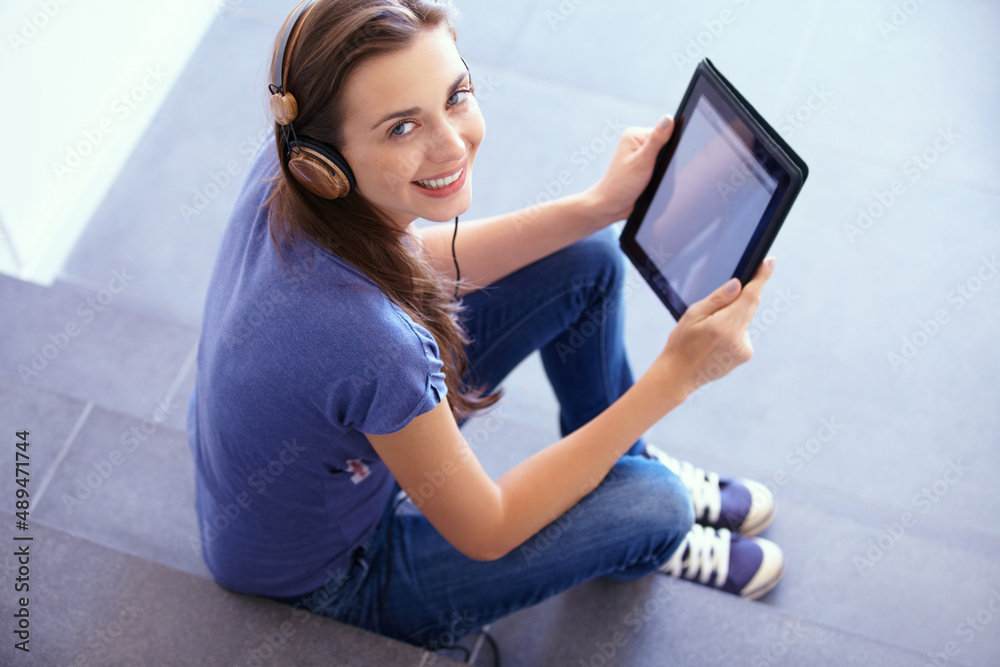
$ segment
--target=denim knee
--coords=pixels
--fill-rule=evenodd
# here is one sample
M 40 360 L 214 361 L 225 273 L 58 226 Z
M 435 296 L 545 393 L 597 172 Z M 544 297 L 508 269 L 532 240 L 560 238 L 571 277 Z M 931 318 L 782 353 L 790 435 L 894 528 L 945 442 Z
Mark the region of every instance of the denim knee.
M 677 534 L 686 535 L 695 519 L 693 506 L 690 493 L 678 476 L 659 462 L 641 457 L 630 457 L 629 462 L 639 468 L 641 472 L 632 484 L 632 493 L 640 495 L 646 501 L 641 505 L 644 511 L 650 515 L 646 519 L 663 534 Z
M 661 505 L 661 510 L 655 513 L 659 517 L 657 528 L 663 535 L 679 538 L 677 544 L 688 534 L 695 520 L 695 514 L 691 496 L 689 491 L 677 475 L 661 464 L 655 474 L 659 480 L 652 495 Z
M 577 256 L 584 270 L 596 276 L 605 294 L 613 298 L 617 298 L 626 275 L 625 258 L 619 247 L 617 231 L 610 227 L 601 230 L 585 238 L 566 249 Z
M 690 530 L 695 518 L 690 493 L 678 477 L 674 473 L 658 462 L 641 457 L 623 457 L 608 475 L 619 488 L 620 496 L 607 499 L 618 504 L 622 522 L 634 527 L 649 540 L 650 556 L 645 567 L 631 568 L 612 579 L 630 579 L 655 570 L 672 556 Z

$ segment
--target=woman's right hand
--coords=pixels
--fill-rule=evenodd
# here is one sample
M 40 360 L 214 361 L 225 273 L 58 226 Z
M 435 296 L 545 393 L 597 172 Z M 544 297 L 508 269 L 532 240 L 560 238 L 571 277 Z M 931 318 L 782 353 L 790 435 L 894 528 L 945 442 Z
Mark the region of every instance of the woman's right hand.
M 702 386 L 727 374 L 736 367 L 751 359 L 753 350 L 748 333 L 748 326 L 759 305 L 761 291 L 774 270 L 774 258 L 769 258 L 763 262 L 755 277 L 741 289 L 738 280 L 734 278 L 700 301 L 690 306 L 671 333 L 664 349 L 654 363 L 665 371 L 665 379 L 681 392 L 681 400 L 685 399 Z

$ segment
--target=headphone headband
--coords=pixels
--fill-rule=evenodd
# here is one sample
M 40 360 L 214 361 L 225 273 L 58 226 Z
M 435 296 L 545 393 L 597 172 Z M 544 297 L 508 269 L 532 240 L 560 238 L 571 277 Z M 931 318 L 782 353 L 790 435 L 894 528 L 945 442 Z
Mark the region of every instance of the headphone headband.
M 284 83 L 288 73 L 289 61 L 288 54 L 293 51 L 298 39 L 305 16 L 315 5 L 315 0 L 303 0 L 294 9 L 285 22 L 274 60 L 272 74 L 272 82 L 268 87 L 272 95 L 270 101 L 270 108 L 275 119 L 280 125 L 287 125 L 293 121 L 298 114 L 297 102 L 294 95 L 285 90 Z
M 270 110 L 276 122 L 282 126 L 286 147 L 282 159 L 287 161 L 288 170 L 297 182 L 312 193 L 325 199 L 337 199 L 350 193 L 356 186 L 354 176 L 347 162 L 333 146 L 304 136 L 298 137 L 292 124 L 298 115 L 298 106 L 294 95 L 284 89 L 290 60 L 288 56 L 295 49 L 304 20 L 309 12 L 316 4 L 316 0 L 303 0 L 293 10 L 285 22 L 274 59 L 272 74 L 273 82 L 267 87 L 271 93 L 269 101 Z
M 284 79 L 287 74 L 286 58 L 288 50 L 288 43 L 291 39 L 292 34 L 298 26 L 303 14 L 315 4 L 315 0 L 303 0 L 293 11 L 286 20 L 283 31 L 277 50 L 277 56 L 274 61 L 272 75 L 273 85 L 284 93 Z

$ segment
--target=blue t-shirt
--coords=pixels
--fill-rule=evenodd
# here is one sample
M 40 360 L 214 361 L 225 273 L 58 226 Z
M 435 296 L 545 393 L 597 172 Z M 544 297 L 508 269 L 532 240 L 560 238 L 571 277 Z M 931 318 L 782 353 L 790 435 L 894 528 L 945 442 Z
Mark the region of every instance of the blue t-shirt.
M 203 558 L 218 583 L 234 591 L 278 597 L 301 596 L 324 584 L 377 525 L 392 493 L 394 480 L 364 435 L 393 433 L 438 404 L 447 393 L 439 350 L 431 334 L 405 314 L 371 281 L 342 259 L 309 243 L 286 255 L 283 267 L 269 233 L 267 208 L 261 208 L 274 186 L 265 180 L 278 172 L 273 140 L 258 148 L 227 225 L 209 286 L 198 354 L 197 379 L 188 414 L 188 434 L 196 471 L 196 501 Z

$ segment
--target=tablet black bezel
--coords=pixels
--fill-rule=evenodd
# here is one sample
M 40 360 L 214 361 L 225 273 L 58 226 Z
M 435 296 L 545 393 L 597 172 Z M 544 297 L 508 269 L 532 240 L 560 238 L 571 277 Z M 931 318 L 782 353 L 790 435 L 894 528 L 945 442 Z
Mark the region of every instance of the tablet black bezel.
M 701 97 L 705 97 L 732 128 L 757 161 L 779 183 L 733 274 L 743 285 L 753 277 L 774 240 L 808 173 L 806 164 L 706 58 L 698 65 L 675 116 L 675 128 L 671 138 L 659 153 L 650 182 L 638 199 L 621 235 L 620 242 L 623 251 L 675 318 L 679 320 L 688 307 L 662 274 L 635 237 L 654 198 L 671 159 L 683 134 L 687 118 Z

